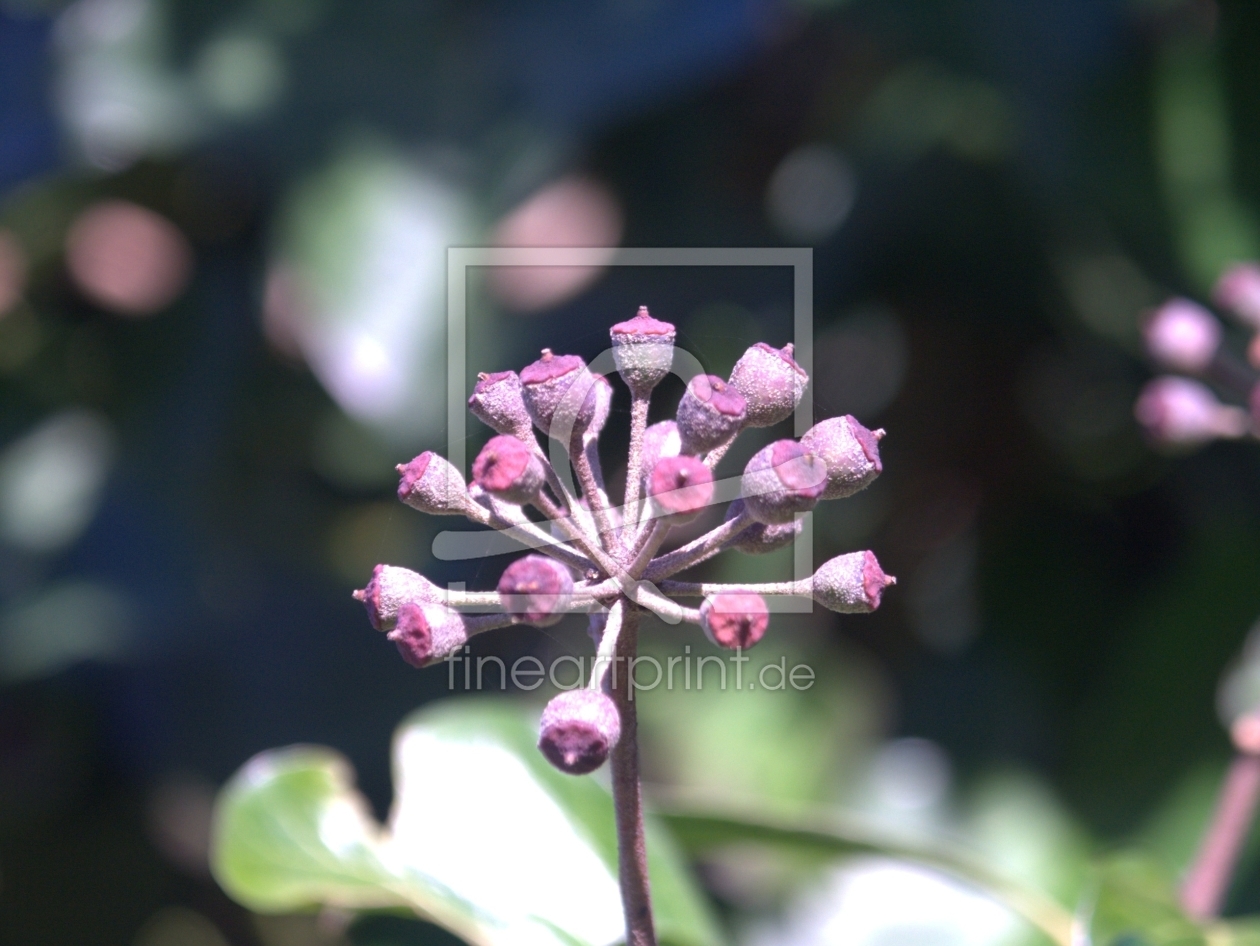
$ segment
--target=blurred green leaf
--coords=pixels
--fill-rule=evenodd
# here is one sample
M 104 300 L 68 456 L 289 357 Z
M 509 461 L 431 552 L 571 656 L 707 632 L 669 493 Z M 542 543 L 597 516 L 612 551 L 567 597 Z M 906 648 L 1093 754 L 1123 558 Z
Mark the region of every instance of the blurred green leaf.
M 591 778 L 571 778 L 552 769 L 535 750 L 533 724 L 515 704 L 489 701 L 450 701 L 413 715 L 401 725 L 394 739 L 395 800 L 388 831 L 373 821 L 344 758 L 325 748 L 297 747 L 264 753 L 247 764 L 224 788 L 217 808 L 213 867 L 224 888 L 242 903 L 259 912 L 287 912 L 324 904 L 351 909 L 408 908 L 475 944 L 595 944 L 615 942 L 622 934 L 612 802 L 609 793 Z M 706 905 L 664 830 L 651 824 L 648 839 L 655 910 L 661 941 L 683 946 L 713 946 L 722 940 Z
M 1072 945 L 1072 920 L 1066 910 L 1048 898 L 996 874 L 968 852 L 950 845 L 884 832 L 863 824 L 827 816 L 788 818 L 770 818 L 757 813 L 729 809 L 719 812 L 678 802 L 658 809 L 658 815 L 669 826 L 686 851 L 694 855 L 736 844 L 760 844 L 793 852 L 829 856 L 875 855 L 916 862 L 935 868 L 971 884 L 1008 906 L 1061 946 Z
M 1157 862 L 1138 854 L 1126 854 L 1109 859 L 1098 868 L 1093 896 L 1088 898 L 1078 919 L 1088 936 L 1082 941 L 1090 946 L 1203 946 L 1209 941 L 1205 931 L 1182 913 L 1177 901 L 1176 890 L 1171 877 Z

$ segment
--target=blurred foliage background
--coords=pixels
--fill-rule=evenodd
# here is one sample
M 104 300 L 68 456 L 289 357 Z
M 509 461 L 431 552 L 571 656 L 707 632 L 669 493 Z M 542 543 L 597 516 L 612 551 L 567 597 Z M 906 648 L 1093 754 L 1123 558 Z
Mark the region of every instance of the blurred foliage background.
M 875 616 L 785 616 L 762 648 L 812 661 L 820 683 L 806 694 L 659 692 L 644 697 L 646 765 L 653 782 L 762 799 L 766 805 L 828 804 L 967 837 L 1015 873 L 1069 897 L 1089 854 L 1138 839 L 1180 869 L 1189 857 L 1230 748 L 1216 715 L 1216 686 L 1260 611 L 1260 454 L 1246 444 L 1218 443 L 1190 457 L 1161 457 L 1143 444 L 1130 407 L 1149 370 L 1137 346 L 1140 313 L 1172 291 L 1202 299 L 1223 264 L 1260 253 L 1260 7 L 1237 0 L 967 0 L 693 0 L 402 2 L 395 0 L 0 0 L 0 938 L 12 943 L 186 944 L 411 943 L 444 941 L 435 928 L 380 917 L 347 928 L 334 917 L 256 918 L 220 893 L 204 866 L 212 792 L 255 751 L 294 742 L 328 743 L 351 757 L 379 815 L 390 803 L 388 736 L 408 710 L 448 695 L 446 674 L 405 667 L 349 597 L 381 560 L 490 588 L 504 562 L 438 563 L 429 551 L 439 527 L 395 503 L 393 464 L 445 443 L 445 248 L 458 245 L 813 246 L 816 410 L 887 428 L 884 476 L 867 491 L 816 515 L 815 558 L 871 547 L 900 582 Z M 470 279 L 469 372 L 521 367 L 544 345 L 593 357 L 639 303 L 680 326 L 680 342 L 720 375 L 753 340 L 788 341 L 792 279 L 784 270 L 477 271 Z M 702 876 L 740 942 L 887 942 L 887 903 L 938 901 L 884 866 L 823 879 L 749 855 L 702 864 Z M 919 942 L 990 943 L 1011 935 L 1008 918 L 957 896 L 924 919 Z M 478 640 L 475 653 L 584 653 L 584 628 L 574 619 L 553 629 L 499 631 Z M 1260 872 L 1250 859 L 1230 899 L 1231 912 L 1260 911 Z M 603 449 L 611 476 L 628 422 L 620 399 Z M 656 628 L 649 647 L 675 653 L 680 632 Z

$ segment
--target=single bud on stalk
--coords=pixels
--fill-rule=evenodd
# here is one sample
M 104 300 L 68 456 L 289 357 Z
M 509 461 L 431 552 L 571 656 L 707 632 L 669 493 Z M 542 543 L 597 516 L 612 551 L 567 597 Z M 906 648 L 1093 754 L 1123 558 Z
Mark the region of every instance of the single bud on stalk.
M 884 430 L 870 431 L 850 415 L 822 420 L 803 435 L 800 441 L 802 448 L 825 461 L 828 479 L 821 499 L 828 500 L 848 497 L 869 485 L 883 471 L 878 446 L 884 435 Z
M 541 627 L 553 625 L 563 618 L 573 594 L 574 585 L 572 575 L 568 568 L 559 562 L 543 555 L 531 554 L 517 560 L 507 567 L 499 580 L 497 588 L 504 610 L 512 616 L 515 622 Z
M 489 374 L 481 373 L 468 403 L 470 410 L 477 418 L 500 434 L 510 434 L 518 436 L 531 430 L 531 419 L 525 405 L 519 376 L 513 370 Z
M 487 442 L 474 461 L 472 470 L 475 484 L 487 493 L 515 504 L 527 503 L 536 497 L 545 480 L 545 474 L 541 462 L 533 450 L 513 435 L 499 435 Z
M 792 440 L 780 440 L 765 447 L 751 458 L 745 468 L 741 483 L 742 497 L 749 513 L 756 521 L 768 524 L 783 524 L 792 521 L 796 513 L 809 511 L 815 506 L 826 488 L 828 470 L 823 460 Z
M 764 523 L 753 521 L 726 544 L 726 547 L 748 554 L 764 554 L 775 551 L 792 543 L 802 530 L 801 520 L 794 519 L 788 523 L 769 525 Z M 743 499 L 737 499 L 729 505 L 725 518 L 726 522 L 734 519 L 744 511 L 745 505 Z
M 1214 302 L 1238 316 L 1241 321 L 1253 330 L 1260 331 L 1260 265 L 1253 262 L 1235 264 L 1225 271 L 1218 280 L 1213 292 Z
M 897 582 L 893 576 L 886 575 L 872 552 L 863 551 L 838 556 L 825 563 L 815 572 L 811 583 L 813 600 L 833 611 L 843 613 L 864 613 L 874 611 L 879 606 L 884 588 Z
M 730 383 L 742 393 L 747 404 L 746 427 L 769 427 L 791 416 L 802 397 L 809 377 L 793 358 L 794 347 L 790 342 L 782 349 L 775 349 L 766 343 L 758 342 L 747 350 L 733 368 Z
M 415 509 L 433 515 L 455 515 L 464 514 L 471 502 L 464 479 L 460 471 L 443 458 L 427 450 L 405 465 L 395 467 L 401 476 L 397 494 L 400 500 Z
M 445 659 L 459 650 L 469 640 L 463 617 L 452 609 L 443 605 L 425 602 L 409 602 L 400 608 L 395 626 L 386 637 L 394 642 L 401 656 L 412 666 L 421 668 Z
M 544 709 L 540 723 L 539 750 L 557 769 L 572 775 L 586 774 L 599 769 L 620 737 L 620 718 L 613 700 L 606 693 L 584 688 L 562 692 L 551 700 Z
M 1176 376 L 1162 376 L 1151 381 L 1145 386 L 1135 405 L 1135 417 L 1155 441 L 1174 446 L 1198 446 L 1218 437 L 1235 438 L 1245 434 L 1250 424 L 1247 413 L 1239 408 L 1221 404 L 1209 388 L 1199 382 Z
M 1187 299 L 1173 298 L 1152 312 L 1143 326 L 1143 335 L 1148 354 L 1161 366 L 1171 370 L 1199 374 L 1209 366 L 1221 344 L 1222 330 L 1219 321 L 1203 307 Z
M 712 501 L 714 493 L 713 474 L 703 462 L 692 456 L 666 457 L 658 461 L 649 475 L 647 493 L 660 516 L 671 525 L 680 525 L 693 521 Z
M 534 424 L 545 433 L 558 439 L 567 440 L 584 432 L 594 420 L 597 409 L 597 396 L 594 390 L 594 380 L 583 359 L 576 355 L 556 355 L 549 349 L 543 349 L 541 357 L 520 372 L 523 399 L 527 410 Z
M 661 458 L 681 455 L 681 439 L 676 422 L 672 420 L 666 420 L 648 426 L 644 433 L 641 460 L 646 477 Z
M 746 420 L 746 405 L 744 396 L 733 386 L 713 375 L 697 375 L 689 383 L 676 411 L 677 425 L 683 453 L 694 455 L 705 453 L 724 443 L 740 430 Z
M 394 627 L 400 607 L 409 603 L 440 603 L 444 597 L 444 591 L 421 575 L 408 569 L 379 563 L 375 568 L 371 579 L 365 588 L 354 592 L 353 597 L 365 605 L 371 626 L 377 630 L 388 630 Z
M 636 397 L 646 398 L 669 372 L 672 365 L 676 333 L 674 325 L 652 318 L 646 306 L 640 306 L 635 318 L 613 325 L 610 331 L 614 361 L 622 378 Z
M 769 622 L 769 612 L 764 598 L 759 593 L 723 592 L 706 597 L 700 608 L 701 625 L 709 640 L 720 647 L 734 650 L 751 648 L 763 638 Z

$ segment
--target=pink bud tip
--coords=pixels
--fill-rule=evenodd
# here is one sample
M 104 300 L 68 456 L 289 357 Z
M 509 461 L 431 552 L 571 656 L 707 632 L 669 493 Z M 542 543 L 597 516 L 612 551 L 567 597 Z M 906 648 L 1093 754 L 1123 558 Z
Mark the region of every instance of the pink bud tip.
M 1143 327 L 1144 339 L 1149 355 L 1162 366 L 1172 370 L 1193 373 L 1201 372 L 1208 367 L 1220 346 L 1222 331 L 1219 321 L 1204 308 L 1187 299 L 1176 298 L 1167 302 L 1152 313 Z
M 881 603 L 883 589 L 897 582 L 895 578 L 885 573 L 873 553 L 865 551 L 838 556 L 828 561 L 815 572 L 812 581 L 812 595 L 814 600 L 831 610 L 842 613 L 865 613 L 877 609 Z
M 764 597 L 755 593 L 723 592 L 707 597 L 700 608 L 701 624 L 708 638 L 717 645 L 729 649 L 748 649 L 760 641 L 764 635 L 769 623 L 769 613 Z
M 1136 419 L 1156 441 L 1171 445 L 1191 446 L 1200 445 L 1218 437 L 1237 437 L 1246 432 L 1248 425 L 1246 413 L 1235 407 L 1222 405 L 1205 385 L 1189 379 L 1175 376 L 1163 376 L 1149 382 L 1140 395 L 1134 410 Z
M 545 474 L 533 451 L 517 438 L 510 435 L 499 435 L 487 442 L 474 461 L 473 474 L 475 483 L 490 494 L 504 497 L 514 502 L 524 502 L 536 496 L 543 483 Z
M 550 349 L 543 349 L 539 359 L 522 369 L 519 376 L 523 385 L 534 385 L 554 380 L 584 367 L 585 361 L 578 355 L 554 355 Z
M 1253 262 L 1235 264 L 1225 271 L 1219 279 L 1214 289 L 1213 296 L 1218 305 L 1236 314 L 1245 324 L 1254 329 L 1260 330 L 1260 266 Z
M 600 768 L 620 737 L 620 718 L 615 705 L 608 695 L 591 689 L 577 689 L 563 692 L 552 699 L 545 708 L 540 721 L 539 749 L 556 768 L 573 775 L 586 774 Z
M 504 609 L 519 622 L 541 627 L 548 626 L 562 619 L 573 593 L 572 573 L 561 563 L 542 555 L 528 555 L 510 564 L 500 578 L 497 588 Z
M 738 390 L 730 386 L 721 378 L 711 375 L 698 375 L 692 381 L 689 387 L 693 395 L 700 401 L 708 404 L 722 414 L 733 417 L 742 415 L 745 408 L 745 400 Z
M 677 410 L 677 428 L 680 435 L 682 452 L 692 454 L 705 453 L 724 443 L 739 431 L 746 417 L 745 399 L 738 389 L 713 375 L 698 375 L 689 383 Z
M 662 512 L 679 517 L 693 517 L 711 503 L 714 495 L 713 475 L 710 469 L 699 459 L 689 456 L 664 457 L 655 464 L 649 477 L 648 493 Z
M 651 316 L 647 306 L 640 306 L 635 316 L 630 320 L 614 324 L 610 331 L 613 336 L 673 336 L 676 330 L 674 325 L 656 319 Z

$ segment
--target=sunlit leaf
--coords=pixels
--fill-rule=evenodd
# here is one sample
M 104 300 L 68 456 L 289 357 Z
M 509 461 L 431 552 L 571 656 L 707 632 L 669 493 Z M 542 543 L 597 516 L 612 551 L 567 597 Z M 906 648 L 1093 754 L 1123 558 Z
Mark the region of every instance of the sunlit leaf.
M 1205 930 L 1185 916 L 1179 908 L 1172 878 L 1155 862 L 1138 854 L 1113 857 L 1099 867 L 1093 893 L 1086 898 L 1077 918 L 1082 946 L 1205 946 L 1208 940 Z
M 453 700 L 413 715 L 399 729 L 393 742 L 396 795 L 388 830 L 375 823 L 353 785 L 350 767 L 339 755 L 327 749 L 299 747 L 264 753 L 247 764 L 223 790 L 216 813 L 214 873 L 232 896 L 259 912 L 287 912 L 324 904 L 351 909 L 408 908 L 477 945 L 612 944 L 624 935 L 617 879 L 612 797 L 595 779 L 566 777 L 549 766 L 537 751 L 532 723 L 516 704 Z M 721 940 L 706 905 L 674 849 L 671 837 L 657 825 L 650 825 L 648 838 L 655 913 L 661 940 L 679 946 L 712 946 Z

